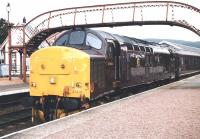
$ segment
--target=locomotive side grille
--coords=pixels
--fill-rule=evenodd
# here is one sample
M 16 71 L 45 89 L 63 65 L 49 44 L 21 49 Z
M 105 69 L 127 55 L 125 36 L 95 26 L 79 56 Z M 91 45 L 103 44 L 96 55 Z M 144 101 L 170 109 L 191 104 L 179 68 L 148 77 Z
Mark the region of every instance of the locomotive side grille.
M 98 79 L 100 88 L 104 88 L 105 86 L 105 75 L 104 62 L 102 59 L 100 62 L 99 60 L 99 66 L 98 64 L 99 68 L 97 69 L 99 69 L 98 73 L 99 73 Z
M 92 59 L 91 62 L 91 81 L 94 82 L 96 89 L 101 89 L 105 88 L 105 67 L 103 59 Z

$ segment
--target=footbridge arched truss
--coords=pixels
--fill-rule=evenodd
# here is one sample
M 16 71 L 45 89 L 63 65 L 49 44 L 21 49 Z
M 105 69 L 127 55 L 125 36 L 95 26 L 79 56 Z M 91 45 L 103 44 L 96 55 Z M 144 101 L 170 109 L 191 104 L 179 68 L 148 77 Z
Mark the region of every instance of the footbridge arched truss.
M 12 26 L 10 33 L 12 40 L 10 40 L 10 47 L 15 48 L 26 47 L 28 53 L 35 51 L 42 42 L 48 37 L 52 34 L 61 31 L 75 27 L 102 27 L 117 26 L 140 25 L 173 25 L 183 27 L 188 29 L 200 36 L 200 24 L 196 21 L 200 19 L 200 9 L 190 5 L 178 2 L 166 1 L 145 1 L 141 2 L 122 3 L 101 5 L 80 7 L 62 9 L 50 11 L 44 13 L 37 16 L 22 26 Z

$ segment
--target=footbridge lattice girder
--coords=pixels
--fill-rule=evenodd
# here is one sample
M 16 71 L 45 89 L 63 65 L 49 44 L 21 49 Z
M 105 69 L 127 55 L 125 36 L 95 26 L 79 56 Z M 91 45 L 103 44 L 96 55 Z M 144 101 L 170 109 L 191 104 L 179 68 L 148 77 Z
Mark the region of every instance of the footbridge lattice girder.
M 89 27 L 99 27 L 116 26 L 139 25 L 171 25 L 180 26 L 188 29 L 200 36 L 200 24 L 198 24 L 197 20 L 200 19 L 200 9 L 190 5 L 178 2 L 166 1 L 145 1 L 141 2 L 122 3 L 101 5 L 80 7 L 62 9 L 50 11 L 37 16 L 24 25 L 22 26 L 15 26 L 11 28 L 11 35 L 17 37 L 13 38 L 12 36 L 11 46 L 16 47 L 25 46 L 29 52 L 36 50 L 38 47 L 47 37 L 56 32 L 68 29 L 76 26 Z M 14 33 L 19 35 L 12 35 Z

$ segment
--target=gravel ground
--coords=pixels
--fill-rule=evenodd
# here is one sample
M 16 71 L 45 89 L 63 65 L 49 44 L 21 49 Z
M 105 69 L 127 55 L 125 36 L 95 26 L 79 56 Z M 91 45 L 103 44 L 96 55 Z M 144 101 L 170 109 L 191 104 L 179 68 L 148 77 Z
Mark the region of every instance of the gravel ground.
M 82 139 L 87 138 L 91 139 L 98 138 L 120 138 L 118 139 L 127 138 L 132 138 L 169 139 L 200 139 L 200 75 L 188 79 L 181 81 L 156 89 L 131 97 L 127 98 L 122 101 L 117 101 L 108 105 L 107 104 L 101 107 L 96 108 L 77 114 L 55 121 L 51 122 L 51 124 L 46 124 L 37 128 L 33 128 L 30 130 L 13 135 L 7 138 L 43 138 L 47 139 L 62 138 L 78 138 Z

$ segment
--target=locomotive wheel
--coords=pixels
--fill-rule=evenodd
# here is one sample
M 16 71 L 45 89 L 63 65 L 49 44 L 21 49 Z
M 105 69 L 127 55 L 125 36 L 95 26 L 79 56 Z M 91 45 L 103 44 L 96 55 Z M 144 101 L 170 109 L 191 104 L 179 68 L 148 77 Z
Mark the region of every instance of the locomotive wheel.
M 42 122 L 45 122 L 44 112 L 40 110 L 37 110 L 37 115 L 38 119 Z
M 87 98 L 83 98 L 81 101 L 82 105 L 81 103 L 82 106 L 80 107 L 83 109 L 89 109 L 90 107 L 89 99 Z
M 90 104 L 88 103 L 86 103 L 82 105 L 82 108 L 85 109 L 89 109 L 90 108 Z
M 66 114 L 64 110 L 65 109 L 57 109 L 56 114 L 56 119 L 58 119 L 66 116 Z
M 32 123 L 45 122 L 44 114 L 43 111 L 39 110 L 37 110 L 34 108 L 32 108 Z

